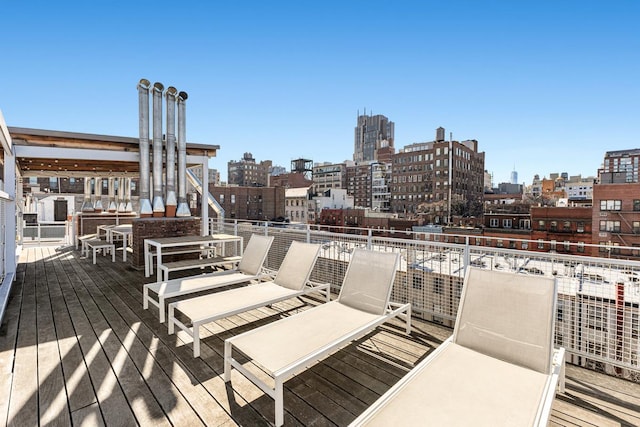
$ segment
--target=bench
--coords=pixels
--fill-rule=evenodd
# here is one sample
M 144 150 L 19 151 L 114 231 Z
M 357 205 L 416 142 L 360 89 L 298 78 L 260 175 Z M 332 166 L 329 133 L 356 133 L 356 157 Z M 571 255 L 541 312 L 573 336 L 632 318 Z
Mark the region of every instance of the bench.
M 97 234 L 93 233 L 92 234 L 88 234 L 80 236 L 76 236 L 75 247 L 77 251 L 79 248 L 80 243 L 81 245 L 81 253 L 83 253 L 86 251 L 86 247 L 84 242 L 88 240 L 96 239 L 98 238 Z
M 163 281 L 169 280 L 169 273 L 173 271 L 178 271 L 198 268 L 213 267 L 231 263 L 238 263 L 242 257 L 238 256 L 232 256 L 226 257 L 216 256 L 216 257 L 196 259 L 191 259 L 162 263 L 159 267 L 162 272 Z
M 171 248 L 163 250 L 162 253 L 163 257 L 172 255 L 193 254 L 201 254 L 205 253 L 209 254 L 213 253 L 214 249 L 212 248 L 205 248 L 201 246 L 194 246 L 190 247 L 183 247 Z M 149 273 L 153 273 L 155 266 L 154 258 L 157 257 L 157 252 L 151 250 L 148 255 L 148 260 L 146 264 L 148 265 L 150 270 Z
M 93 264 L 96 264 L 96 253 L 98 250 L 102 250 L 104 256 L 108 252 L 110 252 L 112 257 L 112 262 L 115 262 L 115 245 L 104 240 L 100 239 L 90 239 L 83 241 L 84 252 L 85 256 L 89 257 L 89 249 L 93 250 L 92 251 L 93 259 Z

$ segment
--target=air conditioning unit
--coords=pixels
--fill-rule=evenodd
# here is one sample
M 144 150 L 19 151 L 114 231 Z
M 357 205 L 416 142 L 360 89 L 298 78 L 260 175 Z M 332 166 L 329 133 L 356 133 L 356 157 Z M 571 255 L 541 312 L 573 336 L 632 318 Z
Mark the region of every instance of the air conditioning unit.
M 607 217 L 608 215 L 608 213 L 606 212 L 600 212 L 600 217 Z

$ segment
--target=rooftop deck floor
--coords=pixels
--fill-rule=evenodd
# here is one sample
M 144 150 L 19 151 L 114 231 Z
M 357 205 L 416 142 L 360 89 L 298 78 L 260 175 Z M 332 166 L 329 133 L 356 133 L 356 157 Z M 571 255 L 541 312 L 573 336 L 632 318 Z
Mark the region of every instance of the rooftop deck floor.
M 209 337 L 202 341 L 202 358 L 193 358 L 190 340 L 183 335 L 168 335 L 165 325 L 159 324 L 157 309 L 142 310 L 142 284 L 151 281 L 127 264 L 100 257 L 96 266 L 70 248 L 36 247 L 23 250 L 5 319 L 0 329 L 0 424 L 22 426 L 45 425 L 115 425 L 248 426 L 269 424 L 273 419 L 274 401 L 239 374 L 232 377 L 233 387 L 224 384 L 222 356 L 224 339 L 260 325 L 308 308 L 318 302 L 296 299 L 222 320 L 208 326 Z M 401 321 L 392 321 L 285 383 L 285 425 L 346 425 L 403 376 L 412 367 L 451 334 L 451 330 L 431 323 L 416 321 L 411 336 L 404 335 Z M 579 426 L 640 425 L 640 385 L 568 365 L 566 393 L 556 395 L 550 425 Z

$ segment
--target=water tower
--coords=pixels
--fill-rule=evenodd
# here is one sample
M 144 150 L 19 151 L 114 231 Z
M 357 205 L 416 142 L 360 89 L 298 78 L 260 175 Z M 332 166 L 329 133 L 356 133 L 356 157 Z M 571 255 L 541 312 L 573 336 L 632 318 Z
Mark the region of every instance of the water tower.
M 291 173 L 300 173 L 304 175 L 305 179 L 312 180 L 313 169 L 313 160 L 300 158 L 291 161 Z

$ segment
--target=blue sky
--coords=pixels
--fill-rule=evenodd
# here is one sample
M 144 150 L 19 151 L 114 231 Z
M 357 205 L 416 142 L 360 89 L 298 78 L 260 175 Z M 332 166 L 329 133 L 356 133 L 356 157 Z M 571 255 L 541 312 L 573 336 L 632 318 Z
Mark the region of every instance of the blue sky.
M 547 175 L 554 172 L 595 175 L 606 151 L 640 147 L 640 2 L 635 0 L 591 1 L 311 1 L 175 2 L 133 1 L 2 1 L 0 107 L 9 126 L 15 126 L 129 136 L 138 136 L 136 83 L 142 77 L 187 91 L 187 140 L 222 147 L 211 164 L 226 178 L 226 164 L 249 150 L 258 161 L 268 159 L 288 168 L 292 159 L 302 157 L 335 163 L 353 157 L 353 131 L 358 110 L 383 114 L 395 123 L 396 149 L 415 142 L 433 140 L 437 126 L 443 126 L 456 140 L 477 139 L 495 183 L 508 181 L 515 164 L 521 182 L 530 183 L 534 174 Z

